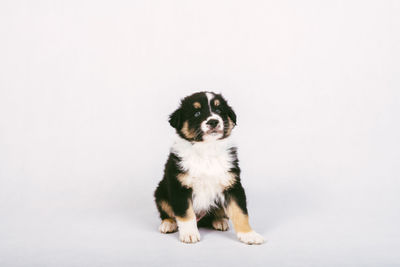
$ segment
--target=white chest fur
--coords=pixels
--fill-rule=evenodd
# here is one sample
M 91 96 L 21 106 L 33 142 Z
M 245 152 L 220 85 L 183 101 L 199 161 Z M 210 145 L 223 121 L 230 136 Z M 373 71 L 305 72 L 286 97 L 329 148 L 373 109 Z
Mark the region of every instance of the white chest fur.
M 192 188 L 193 192 L 192 198 L 193 202 L 193 207 L 197 215 L 214 206 L 217 201 L 223 202 L 224 198 L 222 193 L 224 189 L 232 183 L 232 175 L 228 172 L 233 166 L 233 158 L 229 150 L 235 146 L 228 139 L 206 142 L 202 142 L 193 144 L 179 137 L 170 150 L 180 158 L 180 168 L 187 174 L 185 178 L 184 185 Z

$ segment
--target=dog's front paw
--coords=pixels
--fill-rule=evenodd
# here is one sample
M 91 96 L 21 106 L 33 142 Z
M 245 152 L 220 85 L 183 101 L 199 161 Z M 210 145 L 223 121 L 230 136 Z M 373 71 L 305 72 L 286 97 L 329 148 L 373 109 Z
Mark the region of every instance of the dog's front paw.
M 238 232 L 237 235 L 238 239 L 242 242 L 248 244 L 261 244 L 264 242 L 264 238 L 259 234 L 254 231 L 249 231 L 251 232 Z
M 180 241 L 184 242 L 185 243 L 195 243 L 199 241 L 200 241 L 200 234 L 198 230 L 196 229 L 195 231 L 189 232 L 179 232 L 179 237 Z
M 227 231 L 229 227 L 228 224 L 228 220 L 224 218 L 216 220 L 215 219 L 212 223 L 213 228 L 217 230 L 223 231 Z

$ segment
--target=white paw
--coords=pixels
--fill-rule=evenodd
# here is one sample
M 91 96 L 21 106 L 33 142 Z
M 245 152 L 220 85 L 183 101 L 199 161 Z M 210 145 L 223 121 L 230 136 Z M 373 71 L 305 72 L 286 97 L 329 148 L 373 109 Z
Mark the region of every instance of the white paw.
M 222 231 L 227 231 L 229 227 L 228 224 L 228 220 L 224 218 L 222 219 L 216 220 L 212 222 L 212 225 L 214 229 Z
M 199 241 L 200 239 L 200 234 L 197 227 L 197 223 L 195 218 L 187 221 L 177 220 L 179 231 L 179 240 L 185 243 L 195 243 Z
M 177 229 L 177 225 L 175 221 L 171 220 L 167 219 L 169 220 L 163 220 L 160 226 L 159 227 L 159 231 L 162 233 L 168 233 L 175 232 Z
M 180 241 L 181 241 L 185 243 L 195 243 L 199 241 L 200 241 L 200 234 L 198 230 L 191 232 L 181 232 L 179 233 L 179 237 Z
M 259 234 L 254 231 L 249 231 L 251 232 L 242 233 L 244 232 L 238 232 L 237 235 L 238 239 L 242 242 L 248 244 L 262 244 L 264 241 L 263 237 Z

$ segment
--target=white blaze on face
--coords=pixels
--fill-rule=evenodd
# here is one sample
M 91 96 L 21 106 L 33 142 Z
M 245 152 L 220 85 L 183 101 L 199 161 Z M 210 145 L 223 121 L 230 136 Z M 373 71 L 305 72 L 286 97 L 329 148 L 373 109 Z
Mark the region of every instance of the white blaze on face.
M 208 105 L 210 113 L 212 114 L 211 105 L 211 101 L 213 97 L 214 99 L 214 94 L 209 92 L 206 93 L 206 94 L 208 101 Z
M 211 105 L 211 101 L 214 97 L 214 94 L 207 92 L 206 95 L 208 100 L 208 104 L 209 110 L 211 114 L 208 118 L 201 123 L 201 128 L 204 133 L 203 139 L 206 141 L 211 140 L 216 140 L 222 137 L 223 135 L 223 130 L 224 126 L 222 118 L 217 114 L 213 112 L 212 113 Z M 218 125 L 215 129 L 219 132 L 213 133 L 207 134 L 207 130 L 208 131 L 212 129 L 207 123 L 210 119 L 215 119 L 219 121 Z

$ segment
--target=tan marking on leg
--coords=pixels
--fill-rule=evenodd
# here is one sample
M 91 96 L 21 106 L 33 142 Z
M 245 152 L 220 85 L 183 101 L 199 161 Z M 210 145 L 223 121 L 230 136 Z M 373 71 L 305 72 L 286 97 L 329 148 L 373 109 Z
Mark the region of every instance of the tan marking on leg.
M 174 218 L 174 215 L 172 207 L 165 201 L 160 201 L 160 204 L 159 204 L 161 208 L 169 217 Z
M 201 104 L 198 102 L 194 102 L 193 105 L 194 108 L 199 109 L 201 108 Z
M 219 208 L 217 209 L 213 212 L 215 217 L 218 219 L 223 218 L 227 218 L 227 216 L 224 209 L 223 208 Z
M 215 107 L 216 106 L 219 106 L 220 104 L 220 102 L 217 98 L 214 102 Z
M 186 215 L 185 213 L 184 217 L 176 216 L 176 220 L 181 221 L 187 221 L 191 220 L 196 219 L 196 216 L 192 205 L 192 201 L 188 200 L 189 204 L 188 209 L 186 211 Z
M 171 223 L 175 222 L 175 219 L 169 218 L 162 220 L 162 222 L 167 222 Z
M 188 121 L 185 121 L 183 124 L 183 126 L 181 130 L 181 131 L 184 135 L 186 138 L 190 139 L 194 139 L 196 137 L 195 130 L 194 132 L 191 128 L 190 130 L 189 127 Z
M 232 221 L 234 228 L 237 233 L 241 232 L 242 233 L 246 233 L 252 231 L 252 228 L 250 227 L 249 222 L 248 215 L 244 214 L 243 212 L 234 200 L 231 200 L 227 208 L 227 213 L 229 217 Z

